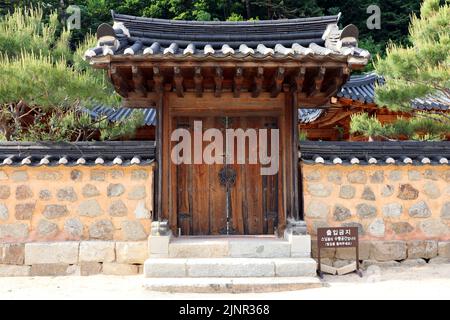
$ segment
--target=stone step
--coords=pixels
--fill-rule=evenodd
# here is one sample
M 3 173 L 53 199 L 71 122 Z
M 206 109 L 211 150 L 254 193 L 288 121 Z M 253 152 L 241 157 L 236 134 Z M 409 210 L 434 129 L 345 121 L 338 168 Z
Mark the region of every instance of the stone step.
M 315 288 L 326 286 L 326 283 L 321 282 L 317 277 L 267 277 L 263 278 L 259 277 L 255 278 L 250 278 L 159 278 L 145 279 L 143 285 L 145 289 L 153 291 L 177 293 L 255 293 L 299 290 Z
M 231 278 L 240 277 L 292 277 L 315 276 L 316 272 L 316 261 L 310 258 L 190 258 L 186 259 L 178 258 L 150 258 L 144 262 L 144 276 L 151 278 L 175 278 L 192 277 L 196 278 L 219 277 L 227 277 Z
M 291 247 L 290 242 L 271 237 L 256 237 L 254 238 L 230 238 L 222 239 L 200 238 L 173 239 L 169 244 L 169 258 L 223 258 L 227 257 L 244 258 L 286 258 L 291 256 Z

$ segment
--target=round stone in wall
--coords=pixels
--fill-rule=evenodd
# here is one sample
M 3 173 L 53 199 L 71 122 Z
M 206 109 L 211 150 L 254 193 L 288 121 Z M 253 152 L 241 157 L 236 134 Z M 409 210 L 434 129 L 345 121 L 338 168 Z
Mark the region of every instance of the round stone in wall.
M 100 195 L 100 193 L 96 186 L 91 184 L 86 184 L 82 189 L 82 195 L 86 198 L 88 198 L 98 196 Z
M 110 216 L 119 217 L 126 216 L 128 212 L 128 210 L 126 206 L 121 199 L 116 201 L 113 201 L 110 205 L 108 209 L 108 212 Z
M 406 222 L 395 222 L 397 223 L 393 223 L 391 227 L 394 232 L 394 233 L 399 235 L 409 233 L 413 231 L 414 229 L 414 228 L 410 223 Z
M 64 226 L 64 231 L 68 234 L 74 237 L 79 238 L 83 235 L 83 226 L 82 222 L 79 219 L 73 218 L 65 221 Z
M 434 180 L 438 180 L 439 178 L 439 176 L 436 170 L 430 169 L 426 169 L 424 173 L 424 177 L 425 179 Z
M 312 218 L 321 218 L 326 219 L 330 209 L 328 205 L 325 203 L 321 201 L 317 200 L 311 200 L 307 206 L 305 213 L 307 217 Z
M 365 187 L 362 194 L 361 198 L 365 200 L 371 201 L 375 201 L 376 199 L 375 194 L 370 186 L 365 186 Z
M 16 188 L 15 196 L 16 195 L 16 200 L 23 200 L 28 199 L 33 197 L 33 193 L 30 187 L 26 185 L 21 185 Z
M 10 187 L 6 185 L 1 185 L 0 188 L 0 199 L 8 199 L 10 197 L 11 193 Z
M 68 213 L 69 213 L 66 205 L 46 205 L 44 209 L 43 214 L 47 219 L 53 219 L 62 217 L 68 215 Z
M 51 199 L 51 193 L 48 189 L 44 189 L 39 192 L 39 199 L 43 201 L 47 201 Z
M 74 187 L 66 187 L 59 189 L 57 192 L 57 199 L 60 201 L 68 201 L 73 202 L 77 201 L 77 196 L 73 188 Z
M 41 219 L 38 224 L 37 228 L 38 232 L 39 235 L 44 236 L 50 236 L 54 235 L 58 232 L 58 228 L 57 224 L 54 223 L 44 219 Z
M 422 176 L 420 172 L 416 170 L 409 170 L 408 173 L 408 179 L 411 181 L 417 181 L 421 180 Z
M 450 220 L 450 202 L 447 202 L 443 204 L 441 211 L 441 218 L 446 220 Z
M 9 213 L 8 209 L 6 205 L 2 203 L 0 203 L 0 220 L 3 221 L 7 221 L 9 217 Z
M 15 182 L 20 182 L 27 181 L 28 179 L 28 173 L 25 171 L 14 171 L 11 176 L 11 179 Z
M 133 241 L 144 240 L 148 237 L 141 223 L 137 221 L 126 220 L 122 222 L 122 232 L 125 239 L 128 240 Z
M 384 185 L 381 191 L 381 196 L 384 197 L 389 197 L 393 195 L 395 189 L 393 185 Z
M 121 184 L 110 184 L 109 186 L 108 184 L 107 193 L 108 197 L 118 197 L 122 195 L 125 191 L 125 187 Z
M 390 203 L 383 206 L 382 209 L 383 216 L 391 218 L 397 218 L 401 216 L 403 211 L 403 208 L 401 204 L 399 203 Z
M 440 190 L 438 186 L 435 182 L 429 181 L 428 181 L 424 184 L 423 191 L 425 195 L 426 195 L 431 199 L 435 199 L 439 198 L 441 194 Z
M 318 197 L 329 197 L 332 191 L 332 187 L 331 186 L 327 184 L 317 183 L 310 183 L 307 185 L 307 189 L 309 193 L 313 196 Z
M 89 233 L 90 239 L 107 240 L 112 240 L 114 236 L 114 227 L 111 221 L 109 220 L 101 220 L 92 224 L 89 228 Z
M 430 219 L 419 222 L 419 227 L 424 234 L 429 237 L 439 237 L 445 235 L 446 235 L 450 232 L 450 228 L 439 219 Z
M 146 180 L 149 176 L 147 171 L 143 170 L 133 170 L 131 174 L 131 180 Z
M 147 219 L 151 218 L 151 213 L 147 208 L 144 201 L 139 201 L 134 212 L 137 219 Z
M 351 213 L 349 209 L 342 205 L 338 204 L 336 205 L 335 206 L 333 212 L 334 219 L 337 221 L 343 221 L 348 219 L 351 218 Z
M 328 178 L 327 176 L 328 181 L 337 184 L 342 184 L 342 180 L 343 180 L 341 171 L 336 170 L 331 170 L 328 174 Z
M 139 185 L 141 186 L 134 186 L 130 192 L 128 194 L 128 199 L 131 200 L 140 200 L 145 198 L 146 196 L 146 187 L 143 185 Z
M 15 218 L 18 220 L 30 220 L 32 217 L 36 206 L 36 202 L 31 202 L 27 203 L 24 203 L 16 204 L 15 209 Z
M 371 176 L 370 174 L 370 182 L 374 184 L 384 183 L 384 172 L 380 170 L 376 170 Z
M 341 224 L 343 225 L 341 226 L 345 227 L 357 227 L 359 235 L 364 235 L 365 233 L 365 231 L 363 225 L 361 223 L 353 222 L 349 222 Z
M 399 192 L 397 196 L 399 199 L 406 200 L 414 200 L 418 198 L 419 192 L 418 190 L 414 188 L 411 184 L 401 184 L 399 188 Z
M 389 180 L 394 181 L 400 181 L 402 179 L 402 175 L 403 175 L 402 171 L 398 170 L 394 170 L 389 172 Z
M 377 237 L 383 237 L 385 233 L 385 225 L 383 220 L 381 219 L 375 219 L 375 220 L 371 222 L 368 228 L 368 231 L 370 235 Z
M 91 199 L 93 200 L 87 200 L 80 203 L 77 210 L 78 214 L 81 216 L 95 217 L 100 215 L 102 214 L 102 210 L 97 200 Z
M 364 184 L 367 183 L 367 176 L 365 171 L 361 170 L 351 171 L 347 176 L 347 178 L 350 183 L 360 184 Z
M 0 225 L 0 239 L 23 239 L 27 238 L 29 233 L 28 226 L 27 224 L 21 223 L 15 223 L 11 224 L 6 224 Z
M 321 179 L 321 175 L 320 171 L 316 170 L 313 170 L 306 172 L 304 176 L 305 180 L 310 181 L 317 181 Z
M 83 173 L 79 170 L 75 170 L 77 169 L 73 170 L 72 170 L 70 174 L 71 180 L 76 181 L 81 181 L 83 176 Z
M 354 198 L 356 191 L 356 190 L 353 186 L 349 185 L 344 185 L 340 187 L 340 190 L 339 197 L 345 199 L 350 199 Z
M 426 202 L 425 201 L 421 201 L 413 205 L 409 208 L 409 215 L 414 218 L 424 218 L 429 217 L 431 216 L 431 212 Z
M 377 214 L 377 208 L 374 206 L 363 203 L 356 206 L 357 212 L 357 214 L 361 217 L 359 218 L 365 219 L 375 217 Z

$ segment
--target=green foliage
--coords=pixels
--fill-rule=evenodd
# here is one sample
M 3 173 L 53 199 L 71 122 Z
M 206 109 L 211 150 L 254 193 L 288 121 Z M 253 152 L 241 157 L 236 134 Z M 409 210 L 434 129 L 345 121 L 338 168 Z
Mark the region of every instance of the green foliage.
M 300 143 L 302 141 L 306 141 L 308 140 L 307 133 L 306 131 L 300 130 L 299 133 L 299 139 Z
M 425 0 L 422 9 L 423 17 L 413 16 L 411 20 L 410 33 L 411 46 L 390 45 L 385 58 L 379 57 L 376 64 L 376 70 L 386 78 L 387 84 L 376 89 L 378 104 L 387 106 L 395 110 L 410 110 L 410 100 L 419 97 L 438 91 L 449 92 L 450 84 L 450 5 L 437 6 L 436 0 Z
M 45 20 L 42 7 L 27 9 L 19 9 L 0 18 L 0 131 L 4 140 L 50 140 L 61 141 L 116 138 L 121 134 L 131 135 L 135 128 L 143 122 L 143 116 L 136 115 L 129 120 L 113 124 L 104 119 L 100 121 L 93 120 L 85 113 L 81 112 L 81 106 L 88 106 L 95 103 L 112 104 L 118 101 L 117 96 L 102 71 L 92 69 L 82 60 L 81 54 L 96 41 L 90 35 L 80 44 L 74 53 L 69 48 L 69 32 L 59 23 L 56 13 L 51 13 Z
M 405 118 L 401 117 L 392 123 L 382 124 L 375 116 L 371 116 L 366 113 L 361 113 L 352 115 L 351 120 L 350 133 L 364 136 L 371 139 L 381 138 L 391 140 L 396 140 L 400 138 L 410 140 L 444 140 L 450 132 L 450 123 L 448 120 L 448 116 L 441 114 L 431 114 L 427 112 L 420 112 L 411 118 Z

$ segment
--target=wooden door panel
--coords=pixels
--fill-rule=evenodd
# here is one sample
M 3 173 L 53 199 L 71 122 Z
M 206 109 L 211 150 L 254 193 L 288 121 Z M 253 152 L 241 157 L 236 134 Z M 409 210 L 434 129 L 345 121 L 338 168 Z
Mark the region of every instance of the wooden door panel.
M 249 150 L 258 153 L 257 145 L 251 145 L 246 140 L 246 164 L 237 164 L 236 157 L 231 164 L 226 165 L 237 173 L 234 185 L 227 187 L 220 183 L 219 174 L 224 165 L 218 164 L 182 164 L 177 166 L 177 221 L 183 235 L 217 235 L 227 233 L 227 215 L 229 215 L 230 224 L 228 230 L 232 234 L 273 234 L 278 221 L 279 194 L 278 189 L 278 175 L 270 176 L 262 176 L 260 170 L 260 164 L 249 164 Z M 210 128 L 219 128 L 225 134 L 226 128 L 257 129 L 267 128 L 268 123 L 273 127 L 277 127 L 277 119 L 268 117 L 238 117 L 230 118 L 228 122 L 223 121 L 223 117 L 192 118 L 176 120 L 177 126 L 183 126 L 193 133 L 193 120 L 201 120 L 203 124 L 203 130 Z M 210 143 L 203 142 L 203 149 Z M 237 143 L 235 143 L 235 155 L 237 155 Z M 227 210 L 227 196 L 229 200 Z M 224 155 L 226 150 L 222 150 Z

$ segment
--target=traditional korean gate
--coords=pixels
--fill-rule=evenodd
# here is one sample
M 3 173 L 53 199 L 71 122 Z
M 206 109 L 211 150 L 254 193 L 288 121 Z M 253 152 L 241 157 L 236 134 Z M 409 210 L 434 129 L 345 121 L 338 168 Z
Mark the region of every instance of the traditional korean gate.
M 249 145 L 249 139 L 245 143 L 245 164 L 236 164 L 237 144 L 235 139 L 234 160 L 225 151 L 226 129 L 273 129 L 278 128 L 277 118 L 271 117 L 207 117 L 203 118 L 185 117 L 174 118 L 176 128 L 187 128 L 193 137 L 194 121 L 202 121 L 203 132 L 210 128 L 216 128 L 222 132 L 224 139 L 224 150 L 220 156 L 224 158 L 224 164 L 181 164 L 176 166 L 177 196 L 176 205 L 178 226 L 181 230 L 181 235 L 224 235 L 239 234 L 244 235 L 273 234 L 277 227 L 279 207 L 278 174 L 265 176 L 260 173 L 261 164 L 249 164 L 249 152 L 258 152 L 258 145 Z M 203 151 L 211 143 L 207 140 L 203 145 Z M 270 133 L 269 135 L 268 150 L 270 150 Z

